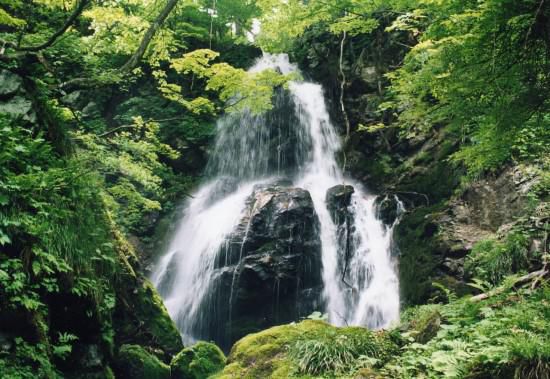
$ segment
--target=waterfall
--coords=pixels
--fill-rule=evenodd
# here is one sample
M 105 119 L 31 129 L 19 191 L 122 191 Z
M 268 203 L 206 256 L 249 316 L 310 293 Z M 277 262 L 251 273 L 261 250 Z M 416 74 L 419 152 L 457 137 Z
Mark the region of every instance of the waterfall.
M 318 221 L 317 231 L 320 244 L 322 287 L 322 301 L 310 306 L 321 306 L 328 315 L 331 323 L 338 325 L 359 325 L 375 328 L 385 328 L 399 318 L 399 293 L 395 259 L 392 253 L 392 225 L 386 225 L 377 218 L 376 197 L 367 193 L 360 184 L 344 176 L 336 161 L 336 155 L 341 147 L 339 138 L 330 120 L 321 85 L 304 81 L 292 81 L 287 91 L 280 90 L 274 97 L 274 110 L 258 116 L 247 112 L 224 116 L 218 122 L 218 135 L 206 171 L 210 179 L 199 188 L 185 208 L 167 250 L 156 265 L 151 279 L 163 297 L 168 310 L 181 331 L 185 342 L 191 342 L 197 339 L 219 339 L 228 332 L 223 320 L 231 320 L 235 311 L 232 307 L 238 296 L 236 287 L 243 269 L 243 248 L 255 241 L 247 241 L 251 221 L 260 208 L 272 199 L 256 195 L 256 199 L 251 199 L 251 194 L 266 183 L 278 183 L 277 191 L 303 189 L 309 193 Z M 327 202 L 327 191 L 337 186 L 353 192 L 342 220 L 338 221 Z M 272 68 L 286 74 L 298 70 L 285 55 L 266 55 L 250 71 Z M 279 303 L 279 283 L 275 283 L 276 298 Z M 240 241 L 235 240 L 235 233 L 240 233 Z M 304 280 L 296 282 L 297 291 Z M 307 270 L 314 270 L 308 262 Z M 297 294 L 296 305 L 301 302 Z

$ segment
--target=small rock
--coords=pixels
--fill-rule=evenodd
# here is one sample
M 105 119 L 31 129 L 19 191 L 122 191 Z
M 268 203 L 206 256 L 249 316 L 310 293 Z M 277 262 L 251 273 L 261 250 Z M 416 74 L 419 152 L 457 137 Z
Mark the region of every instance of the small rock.
M 399 216 L 400 208 L 397 199 L 393 196 L 380 196 L 376 199 L 378 218 L 381 220 L 387 225 L 392 225 Z
M 101 368 L 104 364 L 104 358 L 100 348 L 97 344 L 88 344 L 86 345 L 77 345 L 75 350 L 79 356 L 78 362 L 80 367 L 87 369 L 92 369 Z
M 350 217 L 350 212 L 348 208 L 351 203 L 351 199 L 354 192 L 354 187 L 349 185 L 337 185 L 327 190 L 326 198 L 325 200 L 327 204 L 329 211 L 334 222 L 338 225 L 344 223 L 346 219 Z
M 11 338 L 7 335 L 3 333 L 0 333 L 0 351 L 7 352 L 12 349 L 13 343 L 13 342 Z

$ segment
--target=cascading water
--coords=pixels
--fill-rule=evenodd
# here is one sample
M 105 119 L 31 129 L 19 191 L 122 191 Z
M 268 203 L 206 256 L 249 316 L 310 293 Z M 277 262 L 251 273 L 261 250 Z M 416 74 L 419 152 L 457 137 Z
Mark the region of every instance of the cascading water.
M 280 91 L 275 98 L 273 111 L 257 116 L 246 112 L 226 116 L 218 122 L 218 136 L 207 170 L 210 181 L 202 185 L 187 206 L 167 251 L 158 263 L 152 277 L 186 342 L 198 339 L 212 339 L 226 345 L 232 341 L 222 341 L 235 314 L 234 304 L 244 297 L 237 287 L 245 270 L 250 270 L 251 264 L 243 256 L 260 243 L 249 236 L 249 227 L 258 228 L 257 214 L 275 197 L 284 199 L 282 207 L 291 208 L 301 199 L 312 202 L 315 214 L 308 214 L 309 224 L 298 225 L 282 238 L 268 243 L 261 248 L 263 260 L 272 262 L 274 258 L 266 253 L 264 247 L 283 246 L 289 252 L 277 253 L 285 258 L 298 255 L 304 247 L 315 253 L 315 242 L 307 241 L 297 249 L 293 241 L 313 230 L 320 243 L 320 269 L 322 273 L 322 300 L 308 303 L 309 310 L 325 310 L 334 325 L 360 325 L 376 328 L 386 327 L 399 317 L 399 293 L 391 240 L 393 225 L 387 226 L 377 219 L 375 197 L 365 193 L 361 186 L 344 177 L 337 164 L 335 156 L 340 147 L 339 139 L 329 118 L 321 86 L 303 81 L 290 82 L 289 91 Z M 301 276 L 296 281 L 296 308 L 300 307 L 300 299 L 307 297 L 301 290 L 306 287 L 308 276 L 315 277 L 315 254 L 303 253 L 295 265 Z M 328 203 L 327 191 L 332 188 L 351 188 L 348 211 L 338 220 Z M 288 62 L 286 55 L 266 55 L 250 70 L 275 69 L 285 74 L 298 70 Z M 272 287 L 278 304 L 281 281 L 285 280 L 285 275 L 278 273 Z M 278 314 L 282 312 L 275 303 L 272 311 Z M 289 319 L 275 317 L 271 322 Z M 270 183 L 276 186 L 266 190 L 265 186 Z M 313 279 L 309 285 L 315 288 Z

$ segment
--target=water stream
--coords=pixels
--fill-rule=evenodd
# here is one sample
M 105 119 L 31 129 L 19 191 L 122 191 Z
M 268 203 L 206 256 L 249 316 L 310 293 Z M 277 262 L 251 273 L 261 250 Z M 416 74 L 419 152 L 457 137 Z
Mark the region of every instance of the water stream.
M 221 274 L 217 262 L 222 258 L 225 266 L 239 264 L 249 225 L 247 224 L 238 258 L 228 253 L 228 237 L 242 221 L 250 217 L 245 203 L 257 185 L 286 177 L 292 186 L 309 190 L 318 219 L 321 248 L 324 309 L 317 309 L 327 313 L 331 323 L 338 325 L 360 325 L 372 328 L 384 328 L 399 318 L 399 293 L 395 259 L 392 253 L 392 225 L 386 225 L 377 218 L 375 196 L 368 194 L 360 184 L 344 177 L 336 161 L 336 155 L 340 148 L 340 140 L 330 120 L 321 85 L 304 81 L 291 82 L 288 91 L 281 91 L 274 100 L 274 110 L 263 115 L 255 115 L 245 112 L 225 116 L 218 121 L 218 135 L 206 172 L 210 179 L 201 186 L 186 206 L 166 252 L 157 264 L 152 277 L 153 282 L 163 297 L 170 314 L 179 327 L 186 343 L 217 334 L 209 330 L 221 327 L 205 320 L 205 312 L 214 313 L 228 305 L 230 313 L 219 316 L 232 318 L 231 307 L 237 271 L 233 272 L 230 296 L 214 297 L 214 277 Z M 338 238 L 339 226 L 334 223 L 326 203 L 327 189 L 341 184 L 352 185 L 355 190 L 350 201 L 353 220 L 346 248 Z M 271 67 L 285 74 L 298 70 L 288 60 L 287 55 L 265 55 L 251 70 L 256 71 Z M 349 255 L 345 258 L 344 249 L 349 249 Z M 206 301 L 211 305 L 207 309 L 203 305 Z

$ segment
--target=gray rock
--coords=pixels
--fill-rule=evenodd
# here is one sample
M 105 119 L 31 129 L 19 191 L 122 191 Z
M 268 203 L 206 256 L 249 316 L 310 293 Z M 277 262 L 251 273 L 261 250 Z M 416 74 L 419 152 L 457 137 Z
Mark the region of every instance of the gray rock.
M 21 96 L 15 96 L 6 102 L 0 103 L 0 113 L 8 114 L 15 118 L 20 118 L 26 121 L 32 122 L 36 122 L 36 115 L 32 108 L 32 102 L 29 100 Z
M 464 258 L 455 259 L 451 258 L 447 258 L 443 261 L 442 266 L 448 274 L 458 279 L 463 279 L 464 275 Z
M 62 103 L 72 107 L 76 108 L 80 107 L 83 100 L 83 92 L 81 91 L 75 91 L 69 93 L 61 98 Z
M 6 97 L 15 94 L 21 88 L 22 84 L 22 78 L 19 76 L 7 70 L 0 70 L 0 97 Z

